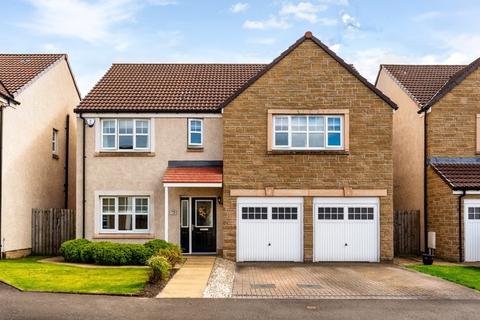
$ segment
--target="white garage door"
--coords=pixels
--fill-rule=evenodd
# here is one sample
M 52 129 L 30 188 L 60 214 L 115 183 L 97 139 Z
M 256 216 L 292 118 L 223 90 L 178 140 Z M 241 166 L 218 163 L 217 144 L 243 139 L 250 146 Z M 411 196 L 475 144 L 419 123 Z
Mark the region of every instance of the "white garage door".
M 466 199 L 464 203 L 465 211 L 464 215 L 465 223 L 465 230 L 464 234 L 465 240 L 465 261 L 470 262 L 475 262 L 480 261 L 480 200 Z
M 241 197 L 237 199 L 237 261 L 294 261 L 298 262 L 303 261 L 303 198 L 278 198 L 274 197 L 268 198 L 263 197 L 261 198 Z
M 314 198 L 314 261 L 354 261 L 375 262 L 379 262 L 379 202 L 378 198 Z

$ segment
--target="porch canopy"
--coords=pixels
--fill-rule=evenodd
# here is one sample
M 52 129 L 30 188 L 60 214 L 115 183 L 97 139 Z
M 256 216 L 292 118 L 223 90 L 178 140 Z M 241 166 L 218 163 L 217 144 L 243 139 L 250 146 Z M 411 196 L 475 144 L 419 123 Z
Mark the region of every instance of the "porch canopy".
M 168 166 L 162 179 L 162 181 L 164 188 L 164 220 L 165 240 L 168 241 L 168 221 L 169 213 L 168 192 L 169 188 L 174 187 L 193 188 L 191 187 L 212 188 L 221 188 L 223 181 L 223 161 L 169 161 Z

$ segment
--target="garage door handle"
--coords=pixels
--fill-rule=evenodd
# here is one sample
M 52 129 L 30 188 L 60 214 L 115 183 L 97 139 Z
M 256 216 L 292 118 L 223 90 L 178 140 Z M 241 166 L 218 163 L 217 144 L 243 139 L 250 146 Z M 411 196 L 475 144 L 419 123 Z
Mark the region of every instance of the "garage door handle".
M 271 243 L 268 243 L 268 246 L 271 246 Z
M 348 246 L 347 242 L 346 244 L 345 242 L 345 246 Z

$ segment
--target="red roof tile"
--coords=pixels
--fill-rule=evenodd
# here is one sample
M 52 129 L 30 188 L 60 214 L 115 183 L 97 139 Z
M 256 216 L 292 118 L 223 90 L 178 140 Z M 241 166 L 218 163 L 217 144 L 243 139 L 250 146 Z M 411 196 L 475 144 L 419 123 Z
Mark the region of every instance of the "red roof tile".
M 164 112 L 207 112 L 218 111 L 222 103 L 256 74 L 266 66 L 262 64 L 114 64 L 74 111 L 79 112 L 95 111 L 102 112 L 133 112 L 137 111 Z
M 223 183 L 223 171 L 222 167 L 169 167 L 166 171 L 162 180 L 163 183 Z
M 451 77 L 461 70 L 465 68 L 465 65 L 403 65 L 383 64 L 381 67 L 386 69 L 408 92 L 417 103 L 422 106 L 431 100 L 434 95 L 448 82 Z
M 8 91 L 12 94 L 16 92 L 42 72 L 44 70 L 59 59 L 65 56 L 64 54 L 0 54 L 0 80 Z
M 13 97 L 11 95 L 5 87 L 1 81 L 0 82 L 0 96 L 4 96 L 2 97 L 9 99 L 13 99 Z
M 431 164 L 433 168 L 452 189 L 480 189 L 480 163 L 438 163 L 434 164 Z

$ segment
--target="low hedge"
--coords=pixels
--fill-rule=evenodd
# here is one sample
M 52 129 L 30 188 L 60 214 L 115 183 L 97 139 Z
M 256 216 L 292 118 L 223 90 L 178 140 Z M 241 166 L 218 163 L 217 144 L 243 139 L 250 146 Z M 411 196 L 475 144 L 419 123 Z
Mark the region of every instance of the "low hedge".
M 67 262 L 93 263 L 101 265 L 145 265 L 148 259 L 155 255 L 162 249 L 168 249 L 179 250 L 178 245 L 161 240 L 156 239 L 143 244 L 132 244 L 105 242 L 92 242 L 85 239 L 68 240 L 62 244 L 60 250 L 62 255 Z

